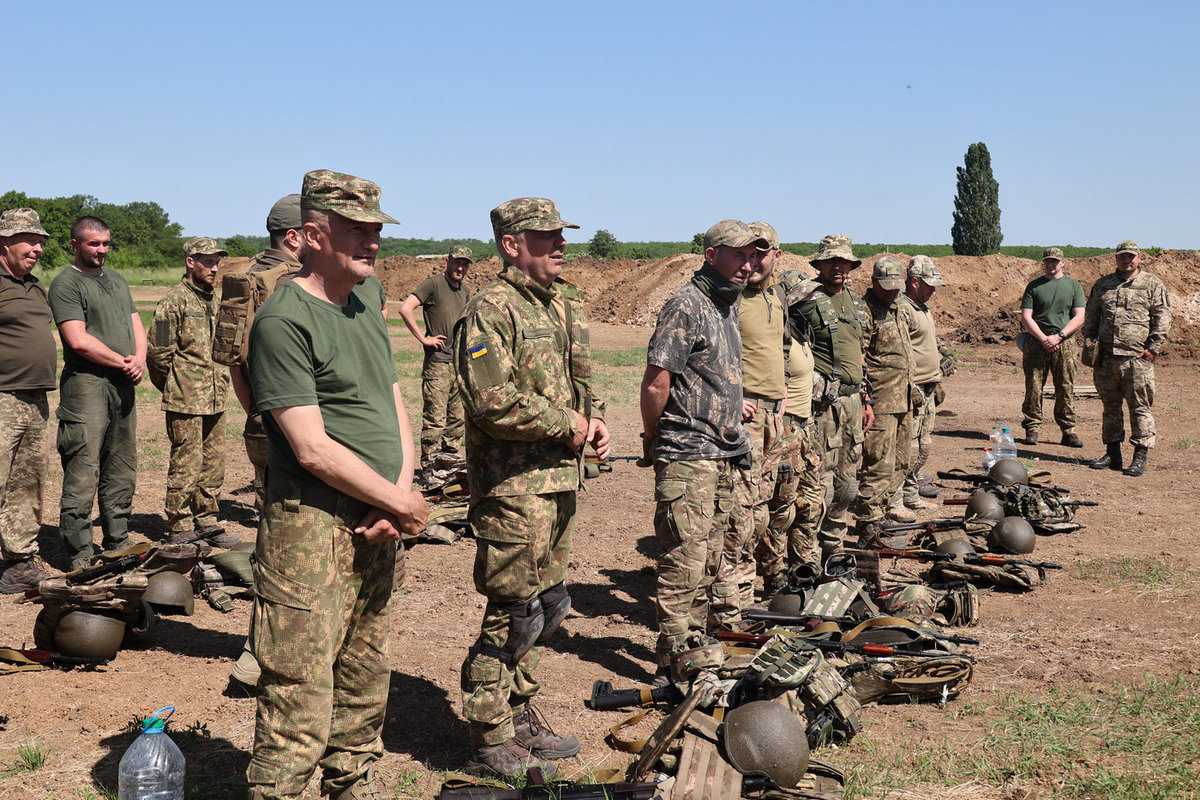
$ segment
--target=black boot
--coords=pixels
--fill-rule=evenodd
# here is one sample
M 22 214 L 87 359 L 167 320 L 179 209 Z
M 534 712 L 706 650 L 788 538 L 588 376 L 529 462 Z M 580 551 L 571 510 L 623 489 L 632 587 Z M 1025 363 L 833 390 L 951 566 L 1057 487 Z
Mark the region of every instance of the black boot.
M 1124 476 L 1139 477 L 1143 475 L 1146 466 L 1147 452 L 1147 448 L 1143 446 L 1135 446 L 1134 451 L 1133 458 L 1130 466 L 1123 471 Z
M 1123 467 L 1123 463 L 1120 442 L 1111 442 L 1107 444 L 1107 451 L 1106 455 L 1088 464 L 1090 468 L 1099 470 L 1107 468 L 1116 471 L 1121 471 Z

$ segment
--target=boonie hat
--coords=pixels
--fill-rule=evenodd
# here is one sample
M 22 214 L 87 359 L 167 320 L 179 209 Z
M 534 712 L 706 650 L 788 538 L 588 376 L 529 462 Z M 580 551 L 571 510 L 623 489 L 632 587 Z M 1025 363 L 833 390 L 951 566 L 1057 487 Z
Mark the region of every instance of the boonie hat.
M 301 195 L 301 211 L 316 210 L 327 210 L 352 221 L 399 224 L 397 220 L 382 211 L 380 207 L 381 188 L 371 181 L 351 175 L 322 169 L 306 173 L 303 180 Z
M 49 236 L 48 232 L 42 227 L 38 213 L 32 208 L 16 208 L 4 211 L 0 216 L 0 236 L 13 236 L 24 233 Z
M 1052 259 L 1058 261 L 1064 260 L 1064 254 L 1061 248 L 1055 247 L 1046 247 L 1043 252 L 1042 261 Z
M 893 256 L 886 255 L 876 260 L 874 264 L 872 277 L 883 290 L 900 290 L 904 288 L 904 279 L 905 269 L 903 263 Z
M 207 237 L 199 237 L 188 240 L 183 247 L 185 256 L 205 255 L 214 254 L 227 257 L 228 253 L 213 238 Z
M 302 228 L 301 209 L 301 194 L 290 194 L 278 200 L 272 207 L 266 221 L 266 229 L 270 233 Z
M 821 261 L 840 258 L 854 263 L 852 269 L 856 269 L 861 265 L 861 261 L 853 256 L 851 238 L 842 234 L 831 234 L 820 239 L 818 253 L 810 259 L 810 263 L 814 265 Z
M 490 217 L 496 242 L 503 236 L 516 234 L 526 230 L 543 231 L 551 231 L 566 228 L 577 229 L 581 226 L 563 220 L 555 203 L 547 198 L 524 197 L 508 201 L 490 211 Z
M 930 257 L 923 255 L 916 255 L 911 258 L 907 270 L 909 277 L 917 277 L 929 286 L 938 286 L 945 285 L 940 272 Z
M 725 219 L 711 226 L 705 234 L 703 244 L 704 250 L 721 246 L 742 247 L 753 244 L 759 249 L 767 250 L 770 246 L 769 241 L 759 232 L 755 232 L 744 222 L 734 219 Z
M 468 247 L 459 245 L 451 247 L 448 254 L 451 259 L 464 259 L 473 262 L 473 251 Z
M 1131 253 L 1136 254 L 1140 252 L 1140 248 L 1136 242 L 1132 240 L 1123 240 L 1117 245 L 1116 254 L 1127 253 Z
M 771 249 L 780 249 L 780 243 L 778 235 L 775 229 L 767 223 L 759 221 L 749 223 L 750 229 L 755 233 L 766 239 Z

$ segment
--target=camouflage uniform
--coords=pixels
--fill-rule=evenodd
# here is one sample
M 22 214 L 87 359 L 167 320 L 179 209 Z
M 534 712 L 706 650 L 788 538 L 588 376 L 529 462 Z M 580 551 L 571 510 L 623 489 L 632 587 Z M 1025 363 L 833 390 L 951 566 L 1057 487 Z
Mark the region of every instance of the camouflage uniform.
M 217 305 L 214 293 L 203 291 L 186 276 L 157 305 L 149 343 L 147 365 L 152 382 L 162 391 L 162 407 L 166 413 L 166 428 L 171 447 L 165 506 L 168 528 L 172 533 L 207 527 L 217 524 L 219 499 L 225 471 L 225 438 L 224 417 L 229 379 L 228 370 L 212 361 L 212 345 Z
M 452 349 L 466 415 L 466 450 L 471 500 L 469 517 L 476 535 L 475 589 L 488 598 L 480 633 L 462 666 L 463 713 L 469 723 L 472 748 L 502 744 L 514 738 L 513 719 L 541 689 L 535 674 L 542 649 L 535 645 L 514 664 L 504 654 L 516 605 L 526 606 L 564 582 L 572 534 L 577 491 L 581 482 L 582 454 L 569 447 L 576 433 L 574 410 L 586 419 L 602 418 L 603 405 L 592 395 L 588 330 L 579 290 L 558 278 L 545 288 L 507 262 L 496 281 L 482 289 L 466 308 L 456 327 Z M 506 233 L 578 227 L 561 221 L 554 203 L 537 198 L 521 198 L 498 207 L 491 213 L 497 244 Z

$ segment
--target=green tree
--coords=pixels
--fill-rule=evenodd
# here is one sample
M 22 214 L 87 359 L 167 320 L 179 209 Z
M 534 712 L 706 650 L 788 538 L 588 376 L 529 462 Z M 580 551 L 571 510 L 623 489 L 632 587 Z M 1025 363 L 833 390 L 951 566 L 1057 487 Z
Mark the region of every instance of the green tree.
M 1003 238 L 1000 223 L 1001 212 L 998 201 L 998 184 L 993 175 L 989 151 L 983 142 L 970 144 L 966 153 L 964 167 L 957 167 L 957 191 L 954 202 L 953 222 L 951 233 L 954 252 L 959 255 L 978 256 L 998 252 Z
M 696 233 L 691 242 L 690 252 L 694 254 L 704 254 L 704 233 Z
M 228 253 L 230 257 L 249 257 L 255 255 L 257 251 L 241 236 L 233 236 L 225 239 L 223 246 Z
M 609 258 L 614 256 L 619 244 L 615 236 L 605 229 L 598 229 L 589 242 L 589 253 L 596 258 Z

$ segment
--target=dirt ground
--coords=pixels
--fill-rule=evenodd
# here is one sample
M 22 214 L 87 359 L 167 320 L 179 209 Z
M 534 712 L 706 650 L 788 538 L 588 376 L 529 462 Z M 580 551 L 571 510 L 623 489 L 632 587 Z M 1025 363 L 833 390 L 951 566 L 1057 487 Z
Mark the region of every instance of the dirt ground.
M 975 677 L 963 696 L 947 707 L 905 705 L 865 710 L 865 730 L 847 747 L 823 755 L 845 769 L 865 759 L 864 741 L 883 748 L 956 738 L 968 744 L 982 740 L 986 719 L 950 714 L 956 705 L 1010 693 L 1042 698 L 1051 688 L 1101 691 L 1113 681 L 1133 682 L 1147 674 L 1168 676 L 1198 668 L 1200 624 L 1193 606 L 1200 556 L 1195 545 L 1200 437 L 1189 403 L 1200 391 L 1200 365 L 1178 353 L 1159 361 L 1155 412 L 1159 437 L 1143 479 L 1089 470 L 1081 462 L 1101 454 L 1099 400 L 1078 400 L 1082 452 L 1050 443 L 1020 450 L 1080 499 L 1100 500 L 1100 507 L 1080 509 L 1083 531 L 1039 540 L 1036 556 L 1068 566 L 1031 594 L 984 596 Z M 19 744 L 33 740 L 49 755 L 40 770 L 0 777 L 0 798 L 82 798 L 95 796 L 98 783 L 115 790 L 117 761 L 127 740 L 119 735 L 132 717 L 176 705 L 174 727 L 203 726 L 210 736 L 187 766 L 197 797 L 238 797 L 253 738 L 254 699 L 228 685 L 228 672 L 247 631 L 250 604 L 242 600 L 226 615 L 197 600 L 195 616 L 160 617 L 150 646 L 122 651 L 110 666 L 98 669 L 14 674 L 0 678 L 0 762 L 11 762 Z M 653 669 L 653 584 L 658 545 L 652 534 L 652 472 L 633 465 L 638 439 L 637 389 L 642 367 L 602 367 L 615 446 L 614 471 L 588 483 L 581 497 L 569 574 L 574 610 L 543 656 L 540 707 L 558 731 L 578 735 L 584 747 L 580 759 L 565 766 L 568 776 L 625 764 L 628 758 L 604 742 L 621 713 L 588 711 L 583 704 L 597 678 L 628 688 L 649 682 Z M 408 552 L 408 581 L 393 599 L 391 692 L 379 772 L 398 797 L 433 797 L 443 771 L 462 767 L 467 755 L 466 725 L 460 717 L 459 667 L 476 634 L 484 603 L 470 583 L 474 544 L 469 538 L 452 545 L 419 544 Z M 977 465 L 991 425 L 1002 421 L 1019 428 L 1022 381 L 1014 346 L 977 343 L 973 333 L 960 370 L 948 379 L 929 471 Z M 167 450 L 157 396 L 151 389 L 139 398 L 140 474 L 133 523 L 136 538 L 161 538 Z M 231 398 L 228 471 L 222 513 L 231 531 L 252 540 L 250 468 L 239 440 L 243 417 Z M 1125 558 L 1166 561 L 1180 578 L 1164 590 L 1083 580 L 1078 563 Z M 38 605 L 0 601 L 1 645 L 31 644 Z M 604 321 L 603 304 L 631 297 L 641 267 L 587 278 L 606 300 L 592 300 L 594 316 Z M 598 323 L 592 331 L 596 351 L 645 347 L 649 328 Z M 61 473 L 53 452 L 42 548 L 49 561 L 63 567 L 55 526 Z M 973 302 L 944 303 L 948 329 L 970 328 L 973 311 L 1002 304 L 981 285 Z M 1014 797 L 1021 788 L 1053 794 L 1053 775 L 1024 786 L 975 786 L 973 797 Z M 969 269 L 945 258 L 939 262 L 959 287 Z M 945 786 L 910 787 L 919 797 L 954 797 Z M 402 328 L 392 328 L 396 350 L 414 350 Z M 653 322 L 631 306 L 619 315 L 636 323 Z M 975 274 L 1001 276 L 1008 267 L 984 264 Z M 679 257 L 678 275 L 690 274 L 695 257 Z M 400 280 L 386 280 L 393 300 L 401 298 Z M 655 292 L 676 280 L 663 268 Z M 954 515 L 956 508 L 928 511 L 929 517 Z M 965 496 L 949 483 L 941 497 Z M 138 289 L 139 300 L 153 299 L 156 290 Z M 1181 271 L 1195 277 L 1196 263 L 1190 259 Z M 420 276 L 410 272 L 402 285 L 412 288 Z M 1037 273 L 1026 261 L 1022 283 Z M 1054 443 L 1053 424 L 1046 424 L 1043 436 Z M 1195 341 L 1190 331 L 1175 341 Z

